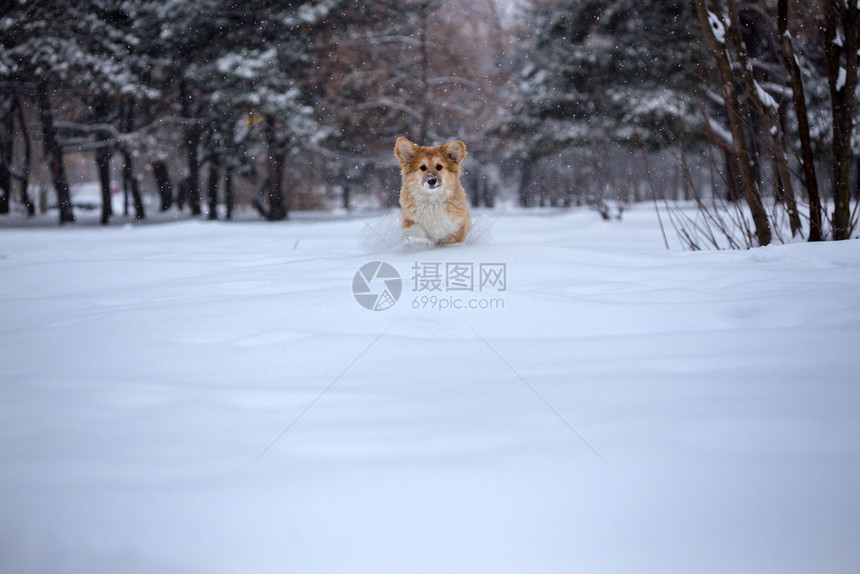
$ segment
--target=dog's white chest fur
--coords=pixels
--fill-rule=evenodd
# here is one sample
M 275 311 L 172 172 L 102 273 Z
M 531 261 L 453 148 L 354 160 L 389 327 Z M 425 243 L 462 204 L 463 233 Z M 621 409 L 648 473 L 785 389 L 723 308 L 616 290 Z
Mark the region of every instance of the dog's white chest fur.
M 416 224 L 409 228 L 409 235 L 418 236 L 423 232 L 426 238 L 434 242 L 439 242 L 458 230 L 462 222 L 447 211 L 444 198 L 440 197 L 416 197 L 415 208 L 415 214 Z M 421 231 L 414 228 L 420 227 Z

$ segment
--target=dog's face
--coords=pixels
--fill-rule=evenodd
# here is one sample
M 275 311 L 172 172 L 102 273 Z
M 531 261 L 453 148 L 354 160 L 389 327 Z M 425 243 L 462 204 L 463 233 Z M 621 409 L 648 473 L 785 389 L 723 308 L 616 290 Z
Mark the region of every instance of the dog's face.
M 420 190 L 428 194 L 444 193 L 460 179 L 460 163 L 467 155 L 465 144 L 460 141 L 454 141 L 437 147 L 426 147 L 418 146 L 405 138 L 401 137 L 396 140 L 395 155 L 400 163 L 404 186 L 413 191 Z

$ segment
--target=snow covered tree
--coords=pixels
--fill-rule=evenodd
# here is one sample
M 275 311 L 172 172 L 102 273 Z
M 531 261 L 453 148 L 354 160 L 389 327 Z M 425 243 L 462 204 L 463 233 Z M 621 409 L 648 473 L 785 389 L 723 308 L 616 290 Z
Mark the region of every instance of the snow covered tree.
M 825 36 L 824 40 L 826 67 L 832 110 L 832 141 L 834 210 L 832 222 L 834 240 L 849 239 L 854 227 L 851 216 L 849 179 L 852 153 L 851 140 L 854 129 L 858 63 L 858 50 L 860 46 L 860 9 L 857 2 L 850 1 L 838 2 L 834 0 L 825 2 Z
M 700 53 L 699 43 L 689 28 L 693 15 L 685 1 L 563 0 L 546 8 L 539 4 L 531 9 L 536 26 L 530 50 L 526 49 L 521 81 L 524 97 L 524 110 L 529 120 L 539 120 L 543 127 L 533 132 L 537 153 L 583 143 L 611 141 L 660 147 L 691 139 L 698 134 L 700 125 L 696 119 L 697 103 L 693 64 Z
M 71 3 L 54 0 L 40 2 L 4 2 L 0 8 L 0 71 L 4 84 L 19 94 L 34 101 L 39 111 L 44 152 L 49 165 L 57 196 L 61 223 L 74 222 L 74 216 L 63 158 L 64 151 L 55 121 L 54 101 L 63 97 L 72 98 L 80 94 L 123 94 L 135 90 L 139 83 L 136 73 L 126 56 L 130 47 L 139 41 L 123 23 L 125 4 L 117 0 L 93 0 Z
M 223 11 L 229 7 L 228 3 L 220 0 L 202 0 L 198 2 L 186 2 L 182 0 L 169 0 L 165 2 L 150 2 L 145 5 L 145 11 L 139 23 L 144 41 L 141 49 L 157 63 L 154 72 L 156 82 L 166 98 L 172 98 L 174 105 L 165 110 L 167 114 L 178 118 L 182 128 L 182 142 L 185 158 L 185 173 L 179 185 L 180 191 L 177 200 L 180 208 L 184 207 L 186 200 L 194 216 L 202 212 L 200 183 L 202 130 L 204 121 L 201 117 L 204 106 L 203 86 L 194 81 L 193 74 L 196 67 L 218 57 L 218 40 L 227 34 L 230 23 Z
M 296 64 L 290 62 L 287 51 L 275 48 L 262 51 L 247 51 L 228 53 L 215 62 L 215 67 L 226 80 L 224 89 L 214 92 L 211 96 L 212 100 L 220 104 L 227 103 L 245 119 L 249 127 L 244 130 L 244 137 L 256 136 L 264 145 L 267 170 L 263 201 L 257 204 L 266 219 L 275 220 L 286 218 L 288 211 L 288 204 L 285 197 L 284 174 L 286 159 L 292 148 L 300 144 L 308 146 L 318 142 L 323 135 L 322 128 L 316 123 L 312 107 L 306 103 L 305 96 L 298 81 L 298 73 L 287 72 Z
M 153 5 L 149 21 L 151 42 L 147 50 L 162 64 L 164 88 L 175 95 L 185 131 L 186 174 L 182 185 L 193 213 L 201 213 L 201 167 L 206 160 L 221 163 L 225 168 L 238 165 L 243 160 L 233 155 L 247 149 L 233 144 L 230 138 L 236 125 L 218 125 L 224 121 L 236 124 L 243 114 L 264 119 L 267 129 L 257 132 L 266 142 L 269 174 L 265 197 L 267 218 L 276 220 L 286 217 L 287 212 L 283 197 L 283 165 L 290 145 L 300 138 L 309 137 L 317 132 L 302 89 L 301 79 L 309 60 L 307 55 L 314 28 L 341 4 L 343 0 L 276 2 L 269 0 L 254 0 L 239 4 L 225 0 L 208 0 L 192 3 L 175 0 Z M 229 145 L 211 146 L 216 140 Z
M 791 82 L 791 92 L 797 124 L 798 137 L 801 150 L 801 164 L 803 176 L 803 183 L 807 191 L 809 206 L 809 241 L 818 241 L 822 239 L 822 226 L 821 203 L 814 158 L 802 72 L 799 64 L 791 31 L 789 27 L 790 19 L 789 0 L 778 0 L 777 30 L 783 65 L 787 71 Z
M 835 239 L 849 238 L 856 225 L 850 209 L 849 177 L 853 154 L 852 135 L 856 121 L 858 24 L 858 7 L 836 2 L 813 0 L 807 9 L 786 0 L 764 3 L 736 2 L 732 0 L 696 0 L 703 33 L 711 48 L 720 73 L 721 94 L 712 93 L 711 100 L 724 106 L 728 116 L 731 135 L 722 137 L 724 149 L 732 149 L 746 198 L 762 193 L 768 177 L 760 170 L 768 158 L 773 164 L 769 179 L 774 183 L 774 198 L 785 207 L 793 236 L 803 232 L 799 211 L 794 198 L 792 181 L 796 178 L 806 191 L 809 208 L 809 241 L 826 238 L 815 161 L 831 163 L 833 197 L 835 206 L 829 233 Z M 750 205 L 760 245 L 763 240 L 765 221 L 777 221 L 760 200 L 754 200 L 759 205 Z M 795 157 L 799 159 L 799 170 L 794 167 Z
M 515 143 L 515 153 L 526 166 L 541 158 L 571 147 L 613 142 L 624 145 L 645 146 L 653 149 L 691 141 L 700 135 L 701 122 L 697 119 L 699 103 L 694 65 L 702 50 L 691 24 L 695 16 L 686 1 L 563 0 L 554 2 L 534 2 L 526 16 L 534 25 L 525 27 L 519 66 L 521 70 L 519 81 L 522 98 L 500 123 L 502 131 Z
M 738 52 L 739 42 L 727 39 L 727 31 L 734 36 L 731 27 L 737 25 L 733 2 L 729 0 L 731 11 L 727 22 L 721 11 L 715 12 L 708 9 L 705 0 L 696 0 L 696 9 L 706 41 L 716 61 L 719 72 L 721 91 L 729 121 L 733 150 L 736 157 L 744 196 L 750 209 L 755 227 L 755 233 L 759 245 L 768 245 L 773 237 L 768 215 L 763 203 L 749 150 L 744 118 L 742 114 L 740 100 L 732 66 L 732 58 L 728 47 L 730 43 Z M 745 55 L 744 64 L 748 63 Z M 743 71 L 750 73 L 752 69 Z

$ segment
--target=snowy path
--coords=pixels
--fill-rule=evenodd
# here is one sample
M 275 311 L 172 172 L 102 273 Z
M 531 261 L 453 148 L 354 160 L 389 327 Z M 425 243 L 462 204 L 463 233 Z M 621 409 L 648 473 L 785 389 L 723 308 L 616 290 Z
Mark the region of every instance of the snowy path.
M 426 251 L 395 249 L 390 217 L 352 221 L 224 224 L 197 222 L 105 229 L 4 230 L 0 236 L 0 572 L 125 573 L 167 574 L 455 572 L 485 573 L 854 573 L 860 557 L 860 242 L 791 245 L 740 252 L 666 252 L 652 212 L 642 208 L 625 213 L 625 222 L 603 223 L 590 213 L 554 214 L 506 213 L 476 243 Z M 389 262 L 401 275 L 403 292 L 393 309 L 369 312 L 352 294 L 354 274 L 364 263 Z M 430 309 L 432 296 L 493 309 Z M 415 281 L 431 285 L 435 268 L 441 272 L 441 292 L 415 291 Z M 504 282 L 481 281 L 482 264 L 488 273 L 504 268 Z M 488 214 L 476 228 L 485 231 L 496 214 Z

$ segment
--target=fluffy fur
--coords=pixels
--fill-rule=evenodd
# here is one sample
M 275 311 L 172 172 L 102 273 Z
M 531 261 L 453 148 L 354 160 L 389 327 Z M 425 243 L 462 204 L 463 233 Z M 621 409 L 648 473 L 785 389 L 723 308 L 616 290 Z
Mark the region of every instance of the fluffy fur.
M 437 245 L 445 245 L 463 242 L 471 227 L 471 218 L 464 190 L 460 182 L 460 164 L 467 154 L 465 144 L 459 140 L 435 147 L 419 146 L 400 136 L 396 142 L 394 152 L 401 166 L 402 184 L 400 196 L 400 203 L 402 210 L 402 234 L 407 241 L 428 241 Z

